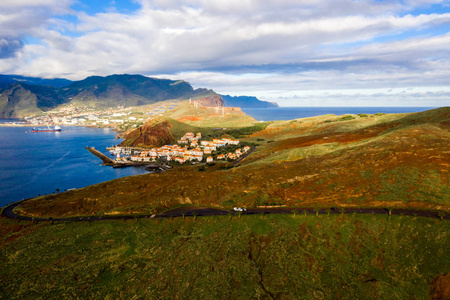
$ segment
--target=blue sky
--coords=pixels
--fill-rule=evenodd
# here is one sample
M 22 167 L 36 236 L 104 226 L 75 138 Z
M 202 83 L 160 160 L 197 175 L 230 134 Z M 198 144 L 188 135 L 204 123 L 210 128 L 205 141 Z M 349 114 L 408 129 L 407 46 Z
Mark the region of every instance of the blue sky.
M 211 88 L 220 93 L 235 95 L 254 95 L 264 100 L 275 101 L 284 106 L 446 106 L 450 105 L 450 1 L 424 0 L 227 0 L 138 0 L 134 1 L 86 0 L 2 0 L 0 4 L 0 73 L 50 78 L 61 77 L 77 80 L 90 76 L 128 73 L 189 81 L 195 87 Z

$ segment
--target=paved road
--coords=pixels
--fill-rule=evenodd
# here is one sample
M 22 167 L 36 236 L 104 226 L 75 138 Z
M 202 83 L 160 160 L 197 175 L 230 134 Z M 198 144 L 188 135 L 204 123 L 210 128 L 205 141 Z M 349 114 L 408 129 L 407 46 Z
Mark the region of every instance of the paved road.
M 234 162 L 233 161 L 232 166 L 234 166 L 239 163 L 253 152 L 256 148 L 254 145 L 246 154 Z
M 227 215 L 238 215 L 238 213 L 232 210 L 198 207 L 191 207 L 187 206 L 178 208 L 152 215 L 140 215 L 104 216 L 76 217 L 52 218 L 53 221 L 70 221 L 74 222 L 83 221 L 116 220 L 122 220 L 142 218 L 166 218 L 181 217 Z M 293 214 L 293 210 L 298 214 L 302 214 L 306 212 L 308 214 L 316 214 L 315 208 L 290 208 L 284 207 L 268 208 L 250 208 L 240 214 L 244 215 L 265 214 Z M 318 210 L 319 214 L 366 214 L 389 215 L 389 209 L 385 208 L 335 208 L 322 208 Z M 390 213 L 393 215 L 418 216 L 423 217 L 450 219 L 450 214 L 439 211 L 424 210 L 404 209 L 391 209 Z M 49 218 L 34 218 L 26 216 L 17 215 L 12 211 L 21 203 L 30 199 L 26 199 L 7 206 L 1 214 L 5 217 L 18 220 L 39 221 L 49 221 Z

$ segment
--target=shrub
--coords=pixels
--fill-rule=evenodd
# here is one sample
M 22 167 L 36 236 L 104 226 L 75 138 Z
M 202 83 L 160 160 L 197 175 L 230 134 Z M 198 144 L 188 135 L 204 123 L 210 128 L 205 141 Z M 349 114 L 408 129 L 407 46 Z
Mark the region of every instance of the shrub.
M 342 117 L 338 120 L 343 121 L 351 120 L 355 119 L 355 117 L 351 115 L 347 115 Z
M 235 206 L 236 204 L 235 200 L 233 199 L 226 199 L 228 200 L 224 200 L 221 204 L 221 205 L 226 207 L 229 206 Z
M 257 124 L 247 127 L 235 129 L 225 131 L 225 133 L 234 137 L 235 138 L 239 138 L 247 136 L 259 131 L 264 130 L 268 125 L 268 123 L 257 123 Z
M 366 114 L 358 114 L 359 117 L 364 117 L 365 118 L 369 116 Z

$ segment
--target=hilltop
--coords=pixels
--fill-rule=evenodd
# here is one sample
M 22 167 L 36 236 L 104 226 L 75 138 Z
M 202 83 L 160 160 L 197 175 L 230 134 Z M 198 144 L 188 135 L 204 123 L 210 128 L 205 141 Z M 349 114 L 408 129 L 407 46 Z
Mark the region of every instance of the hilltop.
M 143 125 L 120 134 L 119 137 L 126 139 L 120 144 L 123 146 L 145 146 L 147 147 L 160 146 L 173 143 L 187 132 L 200 132 L 205 136 L 220 133 L 230 127 L 234 128 L 250 126 L 258 121 L 243 113 L 240 108 L 234 107 L 225 107 L 224 102 L 221 97 L 216 95 L 194 100 L 178 102 L 172 106 L 168 104 L 171 108 L 166 110 L 159 116 L 154 116 Z M 143 111 L 151 110 L 149 107 L 142 107 Z M 217 128 L 220 124 L 221 128 Z
M 61 87 L 65 86 L 70 85 L 73 81 L 67 79 L 59 78 L 49 79 L 32 77 L 28 77 L 16 75 L 6 75 L 0 74 L 0 89 L 1 89 L 10 85 L 17 82 L 20 83 L 24 83 L 30 85 L 35 85 L 55 87 Z

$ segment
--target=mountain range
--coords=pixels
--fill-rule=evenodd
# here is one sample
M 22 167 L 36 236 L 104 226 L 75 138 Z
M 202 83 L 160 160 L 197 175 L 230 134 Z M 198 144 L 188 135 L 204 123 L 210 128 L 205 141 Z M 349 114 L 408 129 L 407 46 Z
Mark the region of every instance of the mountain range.
M 239 96 L 221 95 L 224 101 L 226 106 L 234 107 L 249 108 L 269 108 L 278 107 L 278 104 L 274 102 L 262 101 L 253 96 Z
M 62 104 L 71 104 L 75 106 L 88 106 L 100 109 L 122 105 L 126 107 L 144 105 L 166 100 L 177 99 L 199 99 L 214 96 L 222 97 L 211 90 L 202 88 L 194 89 L 187 81 L 179 80 L 158 79 L 139 75 L 117 74 L 104 77 L 98 76 L 92 76 L 80 81 L 72 81 L 65 79 L 47 79 L 9 75 L 0 75 L 0 118 L 20 118 L 44 112 L 55 108 Z M 239 97 L 223 96 L 224 106 L 253 107 L 271 107 L 272 103 L 261 101 L 254 97 Z

